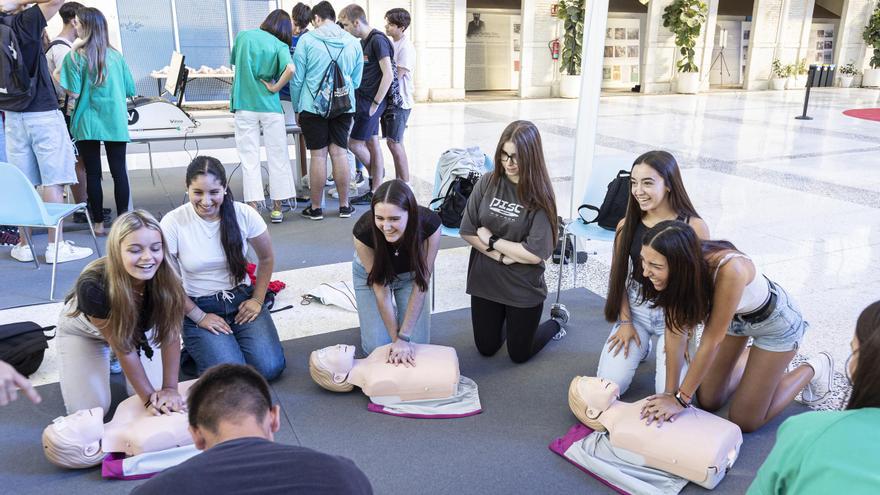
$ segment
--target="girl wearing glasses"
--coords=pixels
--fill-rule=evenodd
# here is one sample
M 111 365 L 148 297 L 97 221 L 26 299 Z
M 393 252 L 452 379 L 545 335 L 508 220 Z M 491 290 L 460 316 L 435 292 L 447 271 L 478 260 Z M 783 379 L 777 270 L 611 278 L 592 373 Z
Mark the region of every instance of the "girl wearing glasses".
M 472 246 L 468 268 L 467 293 L 471 295 L 471 308 L 474 337 L 478 351 L 485 356 L 495 355 L 507 339 L 508 354 L 515 363 L 524 363 L 539 352 L 552 338 L 564 336 L 563 326 L 568 320 L 568 312 L 561 310 L 552 311 L 550 320 L 539 323 L 547 293 L 544 277 L 544 260 L 550 256 L 555 246 L 558 223 L 554 193 L 545 163 L 540 134 L 535 125 L 528 121 L 514 121 L 503 131 L 495 152 L 496 169 L 478 181 L 469 199 L 460 230 L 461 237 Z

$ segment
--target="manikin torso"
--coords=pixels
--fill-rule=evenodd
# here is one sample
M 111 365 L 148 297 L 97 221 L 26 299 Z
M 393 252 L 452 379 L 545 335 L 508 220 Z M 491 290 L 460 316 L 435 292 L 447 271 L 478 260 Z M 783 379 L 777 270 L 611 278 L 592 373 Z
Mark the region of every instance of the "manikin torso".
M 641 416 L 641 411 L 646 399 L 631 404 L 616 400 L 620 389 L 613 382 L 593 377 L 578 377 L 576 385 L 578 394 L 585 399 L 588 407 L 586 415 L 602 424 L 608 431 L 610 441 L 620 457 L 630 462 L 662 470 L 709 488 L 713 488 L 737 458 L 742 439 L 741 431 L 734 423 L 705 411 L 691 407 L 675 416 L 674 421 L 663 423 L 660 427 L 655 423 L 649 426 Z
M 122 452 L 129 456 L 138 455 L 145 452 L 154 452 L 191 444 L 193 441 L 188 431 L 188 420 L 186 412 L 175 412 L 167 415 L 153 416 L 147 411 L 139 397 L 135 395 L 119 403 L 111 421 L 105 425 L 102 440 L 102 449 L 105 453 Z M 185 399 L 189 388 L 196 380 L 179 383 L 178 390 Z
M 394 365 L 386 363 L 390 344 L 377 348 L 365 359 L 354 359 L 354 347 L 341 345 L 319 350 L 319 359 L 325 367 L 331 371 L 337 380 L 344 377 L 344 381 L 360 388 L 374 403 L 382 405 L 389 403 L 439 399 L 450 397 L 455 394 L 459 378 L 459 366 L 455 348 L 428 344 L 412 344 L 415 348 L 415 366 Z

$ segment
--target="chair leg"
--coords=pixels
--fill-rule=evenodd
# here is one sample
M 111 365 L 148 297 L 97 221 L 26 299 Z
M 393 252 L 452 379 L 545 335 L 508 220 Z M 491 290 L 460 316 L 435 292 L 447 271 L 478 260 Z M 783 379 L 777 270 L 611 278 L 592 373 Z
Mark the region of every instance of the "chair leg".
M 54 301 L 54 293 L 56 278 L 56 273 L 58 262 L 59 240 L 59 236 L 62 226 L 62 220 L 59 220 L 55 228 L 54 242 L 55 248 L 55 252 L 54 263 L 52 263 L 52 273 L 50 289 L 50 301 Z
M 99 258 L 101 257 L 101 253 L 98 241 L 96 235 L 94 231 L 92 222 L 90 218 L 90 215 L 88 211 L 88 206 L 82 209 L 85 213 L 85 214 L 89 228 L 95 244 L 97 257 Z
M 34 264 L 36 269 L 39 269 L 39 264 L 37 258 L 34 244 L 32 240 L 31 233 L 30 229 L 26 227 L 20 227 L 20 231 L 24 234 L 30 248 L 32 252 Z
M 578 275 L 578 255 L 577 236 L 573 234 L 568 234 L 572 237 L 573 251 L 573 261 L 572 265 L 573 271 L 573 287 L 577 287 Z
M 432 273 L 431 280 L 431 307 L 430 311 L 432 315 L 434 312 L 435 307 L 436 287 L 435 278 L 435 274 Z

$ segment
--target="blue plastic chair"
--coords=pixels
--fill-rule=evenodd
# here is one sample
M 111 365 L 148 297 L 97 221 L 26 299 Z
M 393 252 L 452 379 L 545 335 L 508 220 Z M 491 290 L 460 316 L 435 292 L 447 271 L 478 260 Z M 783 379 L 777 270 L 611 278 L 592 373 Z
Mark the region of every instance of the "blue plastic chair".
M 581 203 L 597 206 L 601 206 L 607 192 L 608 185 L 617 175 L 620 170 L 630 170 L 633 162 L 638 156 L 634 154 L 624 153 L 597 155 L 593 157 L 593 165 Z M 573 280 L 576 287 L 577 281 L 577 240 L 579 236 L 587 241 L 593 241 L 614 242 L 615 232 L 605 229 L 594 223 L 587 224 L 579 217 L 568 222 L 565 226 L 563 232 L 563 255 L 566 242 L 571 238 L 574 247 L 573 260 Z M 565 262 L 565 257 L 561 257 L 558 285 L 561 289 L 562 272 Z M 593 220 L 585 212 L 592 212 L 584 209 L 587 220 Z
M 431 196 L 432 200 L 439 197 L 441 184 L 440 167 L 440 160 L 435 167 L 435 173 L 433 187 Z M 441 224 L 441 236 L 460 238 L 460 229 L 447 227 Z M 489 156 L 484 154 L 484 173 L 488 173 L 494 171 L 494 164 L 492 160 Z M 431 311 L 433 312 L 435 300 L 435 277 L 431 276 L 432 292 L 432 298 L 431 296 L 432 306 Z M 438 211 L 441 201 L 430 203 L 429 208 L 435 211 Z
M 62 222 L 64 218 L 80 210 L 85 211 L 91 234 L 95 242 L 96 254 L 100 257 L 100 250 L 85 203 L 74 204 L 62 203 L 45 203 L 39 196 L 34 187 L 24 174 L 16 167 L 8 163 L 0 162 L 0 184 L 3 184 L 3 192 L 0 196 L 0 224 L 25 227 L 55 228 L 55 237 L 56 261 L 59 247 L 58 240 Z M 32 239 L 27 229 L 21 229 L 27 240 L 34 255 L 35 268 L 40 269 Z M 52 264 L 52 277 L 50 291 L 50 300 L 54 300 L 54 294 L 57 262 Z

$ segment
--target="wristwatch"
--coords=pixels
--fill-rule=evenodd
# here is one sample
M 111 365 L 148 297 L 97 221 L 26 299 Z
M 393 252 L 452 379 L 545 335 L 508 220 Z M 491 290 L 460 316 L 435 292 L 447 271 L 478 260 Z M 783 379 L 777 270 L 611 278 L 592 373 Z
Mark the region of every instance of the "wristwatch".
M 690 402 L 689 400 L 685 400 L 684 395 L 679 391 L 673 396 L 676 400 L 682 407 L 686 408 L 690 406 Z
M 489 240 L 488 245 L 487 252 L 490 252 L 495 250 L 494 245 L 499 239 L 500 238 L 496 235 L 492 235 Z
M 408 343 L 411 343 L 411 336 L 408 336 L 401 333 L 398 333 L 397 338 L 398 336 L 398 339 Z

